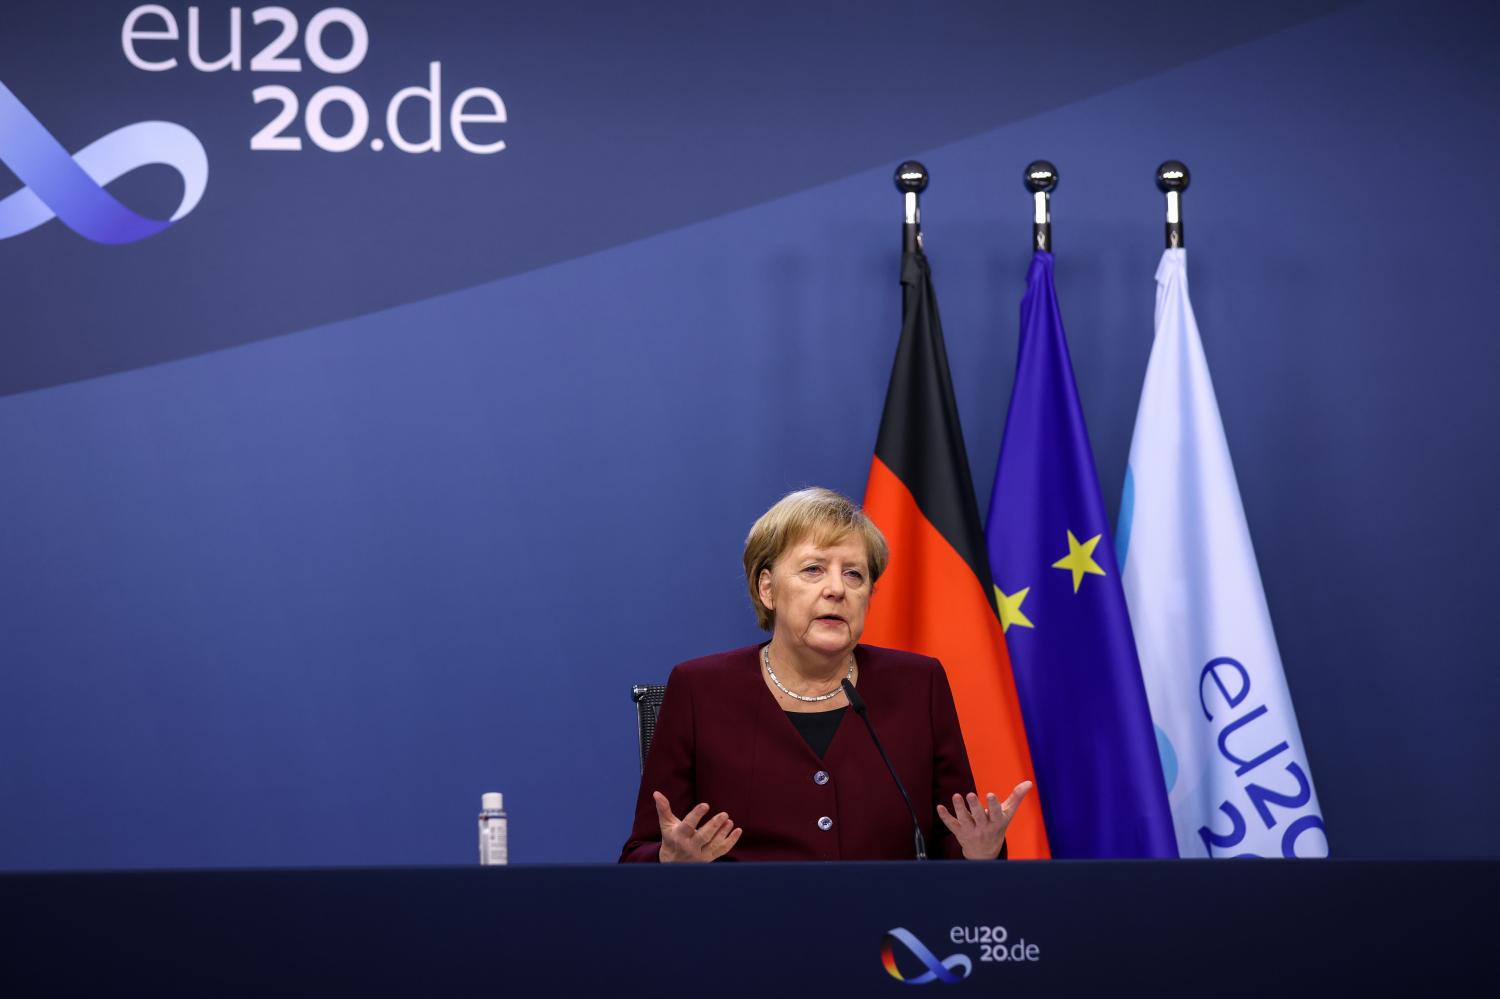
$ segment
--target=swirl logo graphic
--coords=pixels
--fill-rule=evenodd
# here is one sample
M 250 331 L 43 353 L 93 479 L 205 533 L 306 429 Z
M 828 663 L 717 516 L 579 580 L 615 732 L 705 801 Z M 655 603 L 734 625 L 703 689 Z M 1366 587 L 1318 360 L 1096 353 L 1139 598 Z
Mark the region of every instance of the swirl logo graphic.
M 939 980 L 947 984 L 955 984 L 967 978 L 972 970 L 972 960 L 962 953 L 956 953 L 940 961 L 916 936 L 906 929 L 898 927 L 890 930 L 884 935 L 881 952 L 883 966 L 891 977 L 906 984 L 917 985 Z M 913 955 L 926 966 L 927 971 L 912 978 L 904 978 L 896 963 L 893 944 L 899 941 Z M 961 973 L 955 974 L 955 970 L 962 968 Z
M 206 187 L 209 163 L 198 137 L 181 125 L 159 121 L 135 122 L 105 135 L 71 155 L 5 85 L 0 82 L 0 159 L 25 186 L 0 201 L 0 240 L 17 236 L 56 218 L 83 237 L 104 244 L 128 244 L 159 233 L 194 210 Z M 138 168 L 153 164 L 168 165 L 180 174 L 184 187 L 181 203 L 168 221 L 148 218 L 128 209 L 104 189 L 104 185 Z

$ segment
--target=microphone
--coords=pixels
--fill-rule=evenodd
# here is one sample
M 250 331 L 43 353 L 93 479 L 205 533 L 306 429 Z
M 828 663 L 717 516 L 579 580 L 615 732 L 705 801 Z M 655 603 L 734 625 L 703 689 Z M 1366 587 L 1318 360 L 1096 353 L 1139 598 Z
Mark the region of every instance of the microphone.
M 848 678 L 841 680 L 841 686 L 850 705 L 864 723 L 878 752 L 883 760 L 911 814 L 914 825 L 914 840 L 917 860 L 928 860 L 921 823 L 913 804 L 893 765 L 876 734 L 867 714 L 867 706 Z

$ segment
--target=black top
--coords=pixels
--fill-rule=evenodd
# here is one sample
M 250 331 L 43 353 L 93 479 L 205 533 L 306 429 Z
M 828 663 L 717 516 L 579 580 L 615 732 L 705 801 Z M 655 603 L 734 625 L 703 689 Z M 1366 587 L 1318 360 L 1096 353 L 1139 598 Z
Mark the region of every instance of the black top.
M 786 714 L 817 756 L 822 757 L 826 752 L 847 707 L 823 712 L 786 712 Z

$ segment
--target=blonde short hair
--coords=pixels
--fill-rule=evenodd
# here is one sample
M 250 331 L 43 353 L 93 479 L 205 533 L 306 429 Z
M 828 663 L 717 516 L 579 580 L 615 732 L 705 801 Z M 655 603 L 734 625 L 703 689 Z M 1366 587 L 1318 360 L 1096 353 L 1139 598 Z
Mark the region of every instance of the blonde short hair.
M 775 618 L 774 611 L 764 605 L 759 595 L 759 579 L 762 572 L 769 570 L 779 557 L 792 546 L 809 540 L 819 546 L 838 544 L 853 535 L 865 543 L 871 586 L 884 572 L 889 560 L 889 548 L 884 536 L 858 504 L 839 493 L 822 487 L 811 487 L 787 494 L 763 514 L 752 527 L 746 540 L 743 559 L 747 585 L 759 626 L 766 631 L 772 630 Z

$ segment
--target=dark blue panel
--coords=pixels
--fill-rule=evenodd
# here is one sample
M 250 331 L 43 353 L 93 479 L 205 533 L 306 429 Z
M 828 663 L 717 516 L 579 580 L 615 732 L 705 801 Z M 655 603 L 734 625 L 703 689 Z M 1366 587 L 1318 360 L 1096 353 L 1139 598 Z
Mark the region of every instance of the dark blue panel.
M 970 994 L 1092 995 L 1139 991 L 1163 994 L 1323 995 L 1333 970 L 1341 988 L 1357 994 L 1467 992 L 1487 973 L 1487 927 L 1464 903 L 1500 888 L 1500 866 L 1493 862 L 1058 862 L 1051 863 L 795 864 L 654 867 L 198 872 L 0 877 L 0 928 L 11 947 L 0 978 L 16 994 L 72 994 L 130 989 L 156 995 L 356 994 L 406 996 L 504 992 L 562 996 L 667 995 L 689 986 L 724 996 L 896 996 L 938 968 Z M 1395 942 L 1400 956 L 1370 945 L 1376 939 Z

